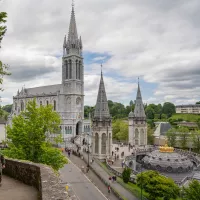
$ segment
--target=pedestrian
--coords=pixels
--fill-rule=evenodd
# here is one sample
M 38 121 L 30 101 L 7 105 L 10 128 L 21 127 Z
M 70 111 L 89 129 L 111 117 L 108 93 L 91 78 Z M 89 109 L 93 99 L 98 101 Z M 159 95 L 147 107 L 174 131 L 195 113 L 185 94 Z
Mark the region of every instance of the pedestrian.
M 113 174 L 112 178 L 112 182 L 116 181 L 115 180 L 115 176 Z
M 4 156 L 0 154 L 0 185 L 2 181 L 2 169 L 5 168 L 5 160 Z
M 68 153 L 69 158 L 70 156 L 70 154 L 71 152 L 69 148 Z
M 112 157 L 114 153 L 112 150 Z
M 124 162 L 121 163 L 122 169 L 124 165 Z
M 112 178 L 112 177 L 109 177 L 109 181 L 111 184 Z
M 111 191 L 110 185 L 108 185 L 108 193 L 112 192 Z

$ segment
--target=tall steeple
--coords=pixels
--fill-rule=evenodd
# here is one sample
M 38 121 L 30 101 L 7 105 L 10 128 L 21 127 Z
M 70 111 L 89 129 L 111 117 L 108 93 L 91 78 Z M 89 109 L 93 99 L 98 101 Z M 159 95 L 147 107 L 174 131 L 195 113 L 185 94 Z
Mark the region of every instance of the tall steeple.
M 75 49 L 78 50 L 78 53 L 81 53 L 82 47 L 82 43 L 81 39 L 78 38 L 78 36 L 76 24 L 75 15 L 74 6 L 74 2 L 72 2 L 72 7 L 70 23 L 69 27 L 68 36 L 66 44 L 65 43 L 63 47 L 66 48 L 66 54 L 70 54 L 68 53 L 73 52 L 69 50 Z
M 95 107 L 94 118 L 95 119 L 99 119 L 101 120 L 106 118 L 110 118 L 110 114 L 108 105 L 106 93 L 104 83 L 102 69 L 101 70 L 101 75 L 98 94 L 96 105 Z
M 139 81 L 139 77 L 138 80 L 138 86 L 136 99 L 134 111 L 134 117 L 137 118 L 146 118 L 146 117 L 143 104 L 142 99 L 140 88 Z

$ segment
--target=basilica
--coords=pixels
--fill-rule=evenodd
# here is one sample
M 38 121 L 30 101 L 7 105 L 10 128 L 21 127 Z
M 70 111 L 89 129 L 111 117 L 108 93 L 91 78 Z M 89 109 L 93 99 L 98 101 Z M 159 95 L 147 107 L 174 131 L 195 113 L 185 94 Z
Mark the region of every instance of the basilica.
M 54 110 L 59 113 L 62 122 L 60 125 L 62 136 L 64 141 L 70 138 L 74 138 L 80 135 L 85 134 L 91 135 L 92 141 L 92 151 L 95 156 L 103 159 L 107 156 L 111 155 L 112 137 L 112 119 L 109 111 L 103 77 L 103 73 L 101 73 L 98 95 L 94 115 L 92 120 L 84 120 L 84 70 L 82 53 L 83 47 L 81 37 L 78 36 L 75 17 L 74 6 L 72 6 L 71 17 L 69 27 L 68 37 L 64 37 L 63 47 L 62 68 L 62 79 L 60 84 L 44 86 L 32 88 L 22 88 L 20 92 L 18 89 L 17 95 L 13 97 L 13 105 L 11 114 L 9 117 L 9 123 L 12 124 L 12 117 L 18 114 L 26 109 L 26 104 L 31 100 L 36 99 L 37 105 L 39 106 L 52 105 Z M 147 131 L 146 118 L 144 110 L 140 88 L 138 83 L 137 97 L 135 103 L 135 110 L 129 114 L 129 143 L 133 145 L 147 145 Z

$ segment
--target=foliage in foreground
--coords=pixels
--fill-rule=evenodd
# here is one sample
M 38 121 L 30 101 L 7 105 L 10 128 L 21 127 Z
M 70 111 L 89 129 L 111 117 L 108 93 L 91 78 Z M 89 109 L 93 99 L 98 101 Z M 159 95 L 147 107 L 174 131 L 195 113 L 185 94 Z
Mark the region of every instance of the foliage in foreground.
M 20 115 L 14 117 L 12 123 L 12 127 L 10 126 L 7 127 L 7 137 L 9 141 L 9 149 L 4 150 L 4 155 L 9 157 L 18 159 L 27 160 L 38 163 L 43 163 L 51 166 L 56 170 L 64 166 L 67 162 L 66 157 L 62 154 L 60 150 L 53 147 L 48 141 L 48 133 L 58 133 L 59 129 L 60 122 L 60 118 L 58 114 L 52 110 L 52 105 L 38 107 L 35 100 L 28 103 L 26 111 L 21 113 Z
M 137 175 L 137 185 L 145 190 L 149 195 L 149 200 L 157 200 L 163 198 L 163 200 L 166 200 L 175 199 L 178 197 L 179 197 L 180 188 L 176 185 L 172 179 L 166 177 L 161 175 L 156 171 L 154 171 L 150 170 L 150 171 L 143 172 Z
M 131 169 L 129 168 L 125 168 L 122 173 L 122 176 L 124 183 L 128 183 L 130 179 L 131 171 Z
M 188 187 L 183 187 L 183 200 L 195 200 L 199 199 L 200 189 L 200 183 L 196 180 L 194 180 L 190 182 Z

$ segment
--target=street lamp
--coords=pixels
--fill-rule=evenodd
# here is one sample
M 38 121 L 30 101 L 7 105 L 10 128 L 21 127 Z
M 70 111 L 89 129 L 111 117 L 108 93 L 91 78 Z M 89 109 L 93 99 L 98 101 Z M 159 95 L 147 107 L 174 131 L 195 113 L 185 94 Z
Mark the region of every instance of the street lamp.
M 143 177 L 142 174 L 143 176 L 142 171 L 142 163 L 141 165 L 141 200 L 143 200 Z
M 88 142 L 87 140 L 88 146 L 88 165 L 87 166 L 89 170 L 89 133 L 87 134 L 88 136 Z

